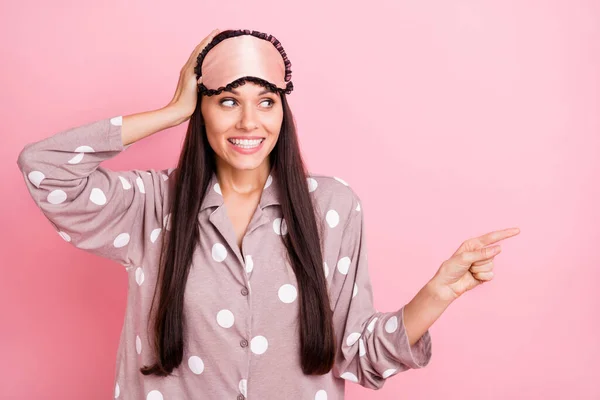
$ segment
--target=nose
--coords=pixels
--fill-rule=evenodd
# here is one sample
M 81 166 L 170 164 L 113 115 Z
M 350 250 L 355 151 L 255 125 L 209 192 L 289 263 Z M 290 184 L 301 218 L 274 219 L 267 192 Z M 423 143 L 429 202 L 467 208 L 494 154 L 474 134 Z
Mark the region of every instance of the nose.
M 241 130 L 250 130 L 257 129 L 259 126 L 258 117 L 256 111 L 251 104 L 246 104 L 242 109 L 240 116 L 240 120 L 239 120 L 237 128 Z

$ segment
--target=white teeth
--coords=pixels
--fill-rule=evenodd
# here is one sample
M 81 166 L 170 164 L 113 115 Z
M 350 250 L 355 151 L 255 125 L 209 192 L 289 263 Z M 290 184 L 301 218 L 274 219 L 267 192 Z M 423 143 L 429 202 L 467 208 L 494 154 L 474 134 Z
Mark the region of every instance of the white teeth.
M 228 139 L 230 142 L 239 147 L 246 148 L 251 148 L 256 147 L 261 144 L 261 143 L 264 139 L 265 138 L 261 139 L 252 140 L 240 139 Z
M 251 140 L 243 139 L 229 139 L 231 142 L 235 144 L 252 145 L 260 144 L 260 142 L 264 139 L 255 139 Z

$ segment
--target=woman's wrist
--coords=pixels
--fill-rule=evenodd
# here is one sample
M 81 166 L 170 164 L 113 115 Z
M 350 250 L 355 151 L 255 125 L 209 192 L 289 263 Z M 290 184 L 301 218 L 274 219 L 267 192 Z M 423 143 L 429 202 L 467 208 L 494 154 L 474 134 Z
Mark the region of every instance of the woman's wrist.
M 437 281 L 433 279 L 426 283 L 422 288 L 414 297 L 411 301 L 404 306 L 403 314 L 404 322 L 409 342 L 411 346 L 422 336 L 441 315 L 452 302 L 453 300 L 439 285 Z
M 429 293 L 439 301 L 451 303 L 458 298 L 455 292 L 449 287 L 443 283 L 435 275 L 426 285 Z

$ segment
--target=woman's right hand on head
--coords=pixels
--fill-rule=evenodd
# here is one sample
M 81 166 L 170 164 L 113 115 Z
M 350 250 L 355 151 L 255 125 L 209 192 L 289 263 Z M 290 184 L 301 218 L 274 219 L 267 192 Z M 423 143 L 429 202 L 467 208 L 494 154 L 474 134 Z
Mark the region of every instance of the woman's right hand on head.
M 198 44 L 181 70 L 177 87 L 173 98 L 167 106 L 175 109 L 181 114 L 181 124 L 189 119 L 195 110 L 198 96 L 198 84 L 202 82 L 202 77 L 196 80 L 195 68 L 197 64 L 197 58 L 200 53 L 212 40 L 221 30 L 215 29 L 205 38 Z

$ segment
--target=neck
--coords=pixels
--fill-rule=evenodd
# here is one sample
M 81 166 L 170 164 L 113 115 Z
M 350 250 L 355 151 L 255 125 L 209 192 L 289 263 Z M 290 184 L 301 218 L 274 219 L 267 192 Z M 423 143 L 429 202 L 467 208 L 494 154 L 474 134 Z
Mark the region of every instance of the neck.
M 230 194 L 243 196 L 255 194 L 262 191 L 269 175 L 270 169 L 269 157 L 255 169 L 236 169 L 229 164 L 218 159 L 216 165 L 217 169 L 216 173 L 223 196 Z

